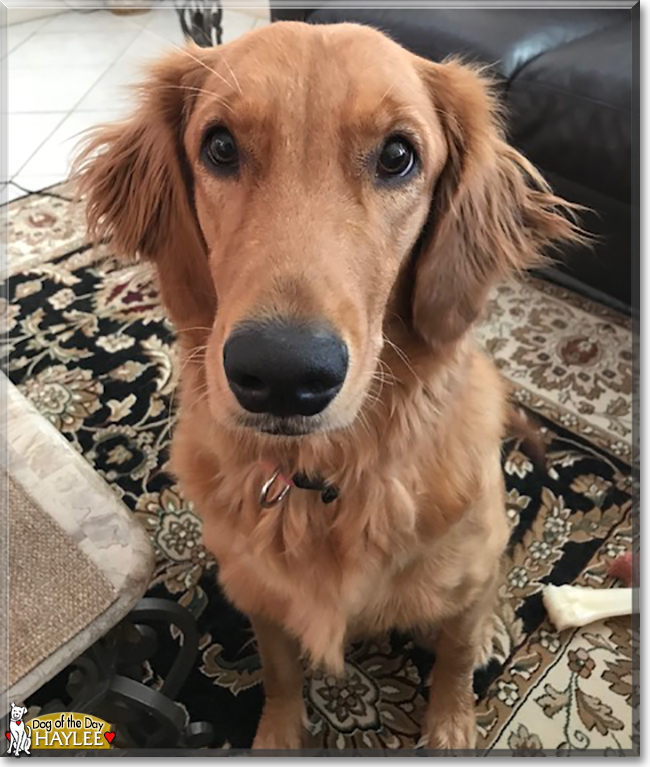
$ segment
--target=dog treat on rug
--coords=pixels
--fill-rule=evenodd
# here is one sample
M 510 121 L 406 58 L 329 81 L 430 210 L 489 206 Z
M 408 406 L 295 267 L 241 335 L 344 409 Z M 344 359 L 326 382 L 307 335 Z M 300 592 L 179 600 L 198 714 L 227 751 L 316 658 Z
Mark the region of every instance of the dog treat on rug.
M 558 631 L 573 627 L 580 627 L 599 620 L 626 615 L 631 615 L 633 611 L 632 588 L 600 589 L 569 585 L 556 586 L 547 584 L 542 591 L 543 602 L 550 620 Z
M 625 552 L 616 558 L 609 567 L 608 574 L 618 579 L 627 587 L 633 586 L 632 552 Z

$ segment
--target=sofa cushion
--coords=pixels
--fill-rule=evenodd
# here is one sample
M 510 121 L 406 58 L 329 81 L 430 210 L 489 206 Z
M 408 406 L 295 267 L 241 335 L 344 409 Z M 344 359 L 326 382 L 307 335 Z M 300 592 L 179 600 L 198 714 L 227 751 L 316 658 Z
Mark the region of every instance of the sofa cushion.
M 307 16 L 308 23 L 333 23 L 347 21 L 363 23 L 380 29 L 416 54 L 438 61 L 450 55 L 460 55 L 467 60 L 493 64 L 495 73 L 506 80 L 512 78 L 520 68 L 542 53 L 599 30 L 629 19 L 629 11 L 605 9 L 433 9 L 361 9 L 332 7 L 327 2 Z
M 515 144 L 534 162 L 544 169 L 627 203 L 631 202 L 632 104 L 632 25 L 628 23 L 601 30 L 543 54 L 525 66 L 511 82 L 508 94 L 510 135 Z

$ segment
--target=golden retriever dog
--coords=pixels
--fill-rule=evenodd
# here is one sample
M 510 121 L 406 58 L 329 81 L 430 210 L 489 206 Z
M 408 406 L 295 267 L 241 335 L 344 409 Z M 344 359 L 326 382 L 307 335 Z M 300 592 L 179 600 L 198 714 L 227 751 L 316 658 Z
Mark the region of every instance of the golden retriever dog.
M 118 254 L 150 260 L 156 266 L 162 298 L 177 331 L 182 364 L 178 417 L 170 460 L 183 489 L 202 515 L 204 542 L 219 562 L 219 581 L 233 604 L 251 618 L 262 661 L 266 701 L 254 744 L 255 748 L 298 748 L 301 744 L 303 661 L 341 674 L 346 641 L 392 628 L 415 632 L 434 643 L 436 656 L 423 732 L 431 749 L 464 749 L 476 746 L 472 673 L 488 643 L 500 561 L 509 536 L 499 452 L 509 416 L 504 384 L 469 333 L 494 282 L 538 263 L 547 246 L 581 237 L 568 205 L 555 196 L 531 164 L 506 143 L 489 81 L 478 71 L 454 61 L 436 64 L 417 57 L 374 29 L 352 24 L 315 26 L 287 21 L 273 24 L 217 49 L 179 48 L 152 67 L 130 120 L 96 129 L 81 154 L 78 169 L 92 236 L 109 239 Z

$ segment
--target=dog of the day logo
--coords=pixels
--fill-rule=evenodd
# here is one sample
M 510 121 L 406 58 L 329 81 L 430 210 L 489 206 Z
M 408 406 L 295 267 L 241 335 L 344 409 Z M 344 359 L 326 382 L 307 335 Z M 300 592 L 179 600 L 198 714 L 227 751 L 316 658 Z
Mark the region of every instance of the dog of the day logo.
M 20 755 L 30 755 L 34 750 L 47 749 L 110 749 L 115 735 L 111 730 L 111 725 L 103 720 L 87 714 L 71 712 L 64 712 L 35 717 L 26 722 L 22 719 L 27 712 L 26 707 L 16 706 L 12 702 L 9 726 L 6 736 L 9 742 L 7 754 Z

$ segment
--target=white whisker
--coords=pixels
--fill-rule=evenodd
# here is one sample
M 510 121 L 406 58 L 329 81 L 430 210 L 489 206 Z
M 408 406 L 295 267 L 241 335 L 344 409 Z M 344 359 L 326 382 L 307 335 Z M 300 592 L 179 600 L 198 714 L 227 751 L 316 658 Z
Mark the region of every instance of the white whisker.
M 420 377 L 419 377 L 410 363 L 406 354 L 392 341 L 388 337 L 384 335 L 384 341 L 392 348 L 408 369 L 419 384 L 424 388 L 424 384 Z
M 232 85 L 226 78 L 193 54 L 188 49 L 171 43 L 172 47 L 176 50 L 186 55 L 210 72 L 222 80 L 227 86 L 232 87 Z M 149 33 L 155 35 L 157 34 L 145 29 Z M 156 35 L 160 37 L 162 36 Z
M 224 99 L 214 92 L 204 89 L 191 86 L 178 85 L 174 84 L 165 84 L 156 86 L 160 89 L 175 89 L 186 90 L 199 93 L 202 93 L 210 96 L 231 113 L 233 112 L 232 108 Z

